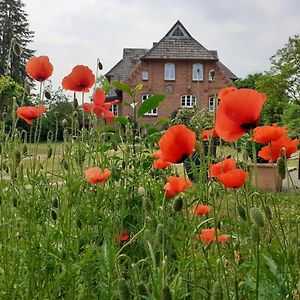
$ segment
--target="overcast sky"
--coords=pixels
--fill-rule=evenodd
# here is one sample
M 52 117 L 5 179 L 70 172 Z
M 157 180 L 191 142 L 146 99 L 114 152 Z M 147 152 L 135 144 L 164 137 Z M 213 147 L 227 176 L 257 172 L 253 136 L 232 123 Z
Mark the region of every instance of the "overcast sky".
M 101 74 L 105 74 L 110 69 L 122 58 L 123 48 L 151 48 L 153 42 L 160 40 L 179 19 L 192 36 L 205 47 L 210 50 L 217 50 L 219 59 L 239 77 L 243 77 L 250 73 L 267 70 L 269 66 L 269 58 L 288 41 L 288 37 L 300 33 L 300 0 L 135 0 L 23 0 L 30 25 L 30 29 L 35 32 L 34 41 L 31 48 L 36 50 L 36 55 L 48 55 L 54 67 L 54 72 L 51 78 L 55 88 L 59 86 L 63 77 L 68 74 L 75 65 L 84 64 L 95 70 L 97 57 L 101 60 L 104 68 Z

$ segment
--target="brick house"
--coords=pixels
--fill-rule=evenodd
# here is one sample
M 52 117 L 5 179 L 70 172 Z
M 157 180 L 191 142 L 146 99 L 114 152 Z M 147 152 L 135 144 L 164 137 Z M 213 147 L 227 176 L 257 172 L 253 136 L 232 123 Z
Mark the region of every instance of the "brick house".
M 150 49 L 127 48 L 123 49 L 123 58 L 105 75 L 108 80 L 114 80 L 125 82 L 131 86 L 143 83 L 143 88 L 137 95 L 137 99 L 138 104 L 149 97 L 154 94 L 167 94 L 165 100 L 161 102 L 158 108 L 146 114 L 140 119 L 140 123 L 153 123 L 158 121 L 158 119 L 170 117 L 173 112 L 180 108 L 185 107 L 189 108 L 195 106 L 201 109 L 206 107 L 212 114 L 215 106 L 213 97 L 221 88 L 233 85 L 233 81 L 237 78 L 228 68 L 219 61 L 217 51 L 213 50 L 208 50 L 192 37 L 179 20 L 178 20 L 165 36 Z M 123 93 L 121 104 L 113 106 L 113 112 L 118 115 L 131 116 L 133 112 L 132 106 L 122 104 L 122 102 L 130 102 L 129 96 Z M 209 70 L 215 70 L 214 85 L 209 75 Z

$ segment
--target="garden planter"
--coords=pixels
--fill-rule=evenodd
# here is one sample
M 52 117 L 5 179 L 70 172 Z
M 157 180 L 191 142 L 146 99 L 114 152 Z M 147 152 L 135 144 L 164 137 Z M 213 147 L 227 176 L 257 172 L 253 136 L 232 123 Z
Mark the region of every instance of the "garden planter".
M 282 183 L 283 181 L 279 176 L 277 172 L 276 165 L 277 164 L 263 163 L 258 163 L 256 164 L 257 168 L 257 187 L 259 190 L 274 191 L 281 191 L 282 187 Z M 252 163 L 248 163 L 247 165 L 251 174 L 251 181 L 254 186 L 256 185 L 255 175 L 254 164 Z

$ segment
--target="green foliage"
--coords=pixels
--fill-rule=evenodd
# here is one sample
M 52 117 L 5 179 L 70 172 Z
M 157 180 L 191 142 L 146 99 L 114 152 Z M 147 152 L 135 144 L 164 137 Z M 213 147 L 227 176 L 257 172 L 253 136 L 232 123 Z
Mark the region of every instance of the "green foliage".
M 97 88 L 99 88 L 105 91 L 105 94 L 108 95 L 109 93 L 110 87 L 111 89 L 111 85 L 110 83 L 104 75 L 100 75 L 96 80 L 96 84 Z
M 144 115 L 146 113 L 158 107 L 161 101 L 162 102 L 165 98 L 167 96 L 163 95 L 157 94 L 155 95 L 154 95 L 145 100 L 141 105 L 138 110 L 138 117 L 140 117 Z
M 256 89 L 257 87 L 257 83 L 256 83 L 259 78 L 264 74 L 260 73 L 253 73 L 255 74 L 250 74 L 248 75 L 244 78 L 236 80 L 234 83 L 237 88 L 245 88 Z
M 296 103 L 291 103 L 284 108 L 283 119 L 284 125 L 285 123 L 289 131 L 289 135 L 293 138 L 300 137 L 300 105 L 299 105 Z

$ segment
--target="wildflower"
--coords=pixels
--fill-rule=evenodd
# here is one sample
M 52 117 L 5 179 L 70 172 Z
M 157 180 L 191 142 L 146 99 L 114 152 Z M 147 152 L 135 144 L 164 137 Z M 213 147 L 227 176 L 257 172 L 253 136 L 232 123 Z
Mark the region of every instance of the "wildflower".
M 179 193 L 184 191 L 184 190 L 192 185 L 191 181 L 188 179 L 179 177 L 171 176 L 169 177 L 168 178 L 168 184 L 167 182 L 164 186 L 165 191 L 166 189 L 166 197 L 169 198 L 170 198 Z
M 268 161 L 270 160 L 273 161 L 277 161 L 281 154 L 282 154 L 282 149 L 284 148 L 285 149 L 286 157 L 289 158 L 293 153 L 297 151 L 298 147 L 299 139 L 296 139 L 292 140 L 287 136 L 283 135 L 283 136 L 276 140 L 277 141 L 272 141 L 269 145 L 265 146 L 258 152 L 258 156 Z
M 36 56 L 33 57 L 27 61 L 26 66 L 26 71 L 31 78 L 37 81 L 42 82 L 49 78 L 52 75 L 53 71 L 53 66 L 50 62 L 48 56 L 43 56 L 35 57 Z
M 93 97 L 93 102 L 95 103 L 84 103 L 82 107 L 88 113 L 92 111 L 99 117 L 104 117 L 108 123 L 109 122 L 112 121 L 115 117 L 115 115 L 109 110 L 112 105 L 117 103 L 120 101 L 116 100 L 105 103 L 105 94 L 103 90 L 99 89 L 97 89 Z
M 80 65 L 76 65 L 73 69 L 71 73 L 63 79 L 62 83 L 62 87 L 67 90 L 70 90 L 76 92 L 89 92 L 89 89 L 94 85 L 95 81 L 95 76 L 90 69 L 86 66 Z
M 226 141 L 230 142 L 238 140 L 245 132 L 256 127 L 259 121 L 260 117 L 260 113 L 266 99 L 266 95 L 251 89 L 239 89 L 230 92 L 224 95 L 221 100 L 216 113 L 216 130 L 221 138 Z
M 240 188 L 244 183 L 248 175 L 249 174 L 241 169 L 236 168 L 236 161 L 233 159 L 226 159 L 216 164 L 212 164 L 210 167 L 210 177 L 216 177 L 225 187 L 230 188 Z
M 129 239 L 129 235 L 127 231 L 125 229 L 121 235 L 117 235 L 114 237 L 114 241 L 119 242 L 124 242 L 128 240 Z
M 45 106 L 35 107 L 29 106 L 25 106 L 27 107 L 20 107 L 16 110 L 16 114 L 21 118 L 27 122 L 28 124 L 32 124 L 33 120 L 37 119 L 39 117 L 46 111 L 46 107 Z
M 190 212 L 193 216 L 195 214 L 201 216 L 202 216 L 208 213 L 209 211 L 210 213 L 211 207 L 207 205 L 195 205 L 190 211 Z
M 214 139 L 220 136 L 218 134 L 215 129 L 216 128 L 211 128 L 213 129 L 208 129 L 203 131 L 202 133 L 202 137 L 203 141 L 207 141 L 209 140 L 209 136 L 212 136 L 213 140 Z
M 103 170 L 98 167 L 94 167 L 87 169 L 85 172 L 85 178 L 90 182 L 94 184 L 96 184 L 100 183 L 104 184 L 109 176 L 110 176 L 111 172 L 110 170 L 106 169 Z
M 217 231 L 213 228 L 210 229 L 205 229 L 201 230 L 201 233 L 196 235 L 196 238 L 206 244 L 217 241 L 222 243 L 226 243 L 228 240 L 228 236 L 226 235 L 219 235 L 220 232 L 218 228 Z M 216 235 L 218 235 L 218 238 L 216 238 Z
M 158 142 L 160 150 L 160 159 L 170 162 L 175 163 L 181 163 L 187 158 L 194 152 L 196 137 L 195 133 L 184 125 L 174 125 L 168 129 Z
M 222 100 L 225 95 L 233 91 L 237 90 L 237 88 L 235 87 L 229 86 L 231 87 L 227 87 L 220 90 L 218 94 L 218 99 Z
M 267 144 L 278 139 L 287 133 L 289 131 L 284 127 L 277 127 L 276 123 L 271 126 L 260 126 L 255 128 L 253 134 L 254 132 L 254 141 L 259 143 L 266 144 Z

